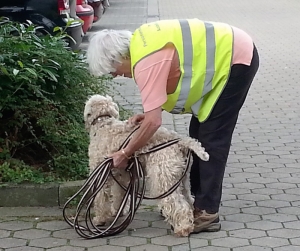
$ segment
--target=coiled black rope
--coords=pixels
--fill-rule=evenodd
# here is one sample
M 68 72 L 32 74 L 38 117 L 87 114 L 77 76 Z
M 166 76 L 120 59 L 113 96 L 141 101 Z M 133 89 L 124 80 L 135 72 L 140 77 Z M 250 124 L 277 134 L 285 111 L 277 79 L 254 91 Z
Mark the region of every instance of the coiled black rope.
M 132 221 L 143 199 L 161 199 L 167 197 L 177 189 L 187 172 L 190 161 L 191 152 L 188 151 L 186 166 L 181 178 L 167 191 L 160 195 L 155 197 L 149 197 L 145 196 L 145 174 L 141 164 L 138 158 L 140 156 L 135 156 L 131 159 L 127 168 L 130 178 L 130 183 L 126 186 L 120 184 L 114 176 L 111 170 L 113 166 L 113 158 L 107 158 L 95 168 L 79 191 L 70 198 L 65 204 L 63 210 L 63 216 L 66 222 L 75 229 L 76 232 L 82 237 L 88 239 L 93 239 L 115 235 L 124 231 Z M 92 220 L 92 206 L 97 194 L 101 190 L 108 179 L 110 174 L 114 179 L 125 191 L 123 198 L 118 211 L 112 223 L 108 226 L 99 226 L 94 224 Z M 160 144 L 152 148 L 147 152 L 141 154 L 148 154 L 162 149 L 178 142 L 180 139 L 175 139 L 164 143 Z M 75 215 L 71 218 L 67 216 L 67 208 L 83 193 L 76 208 Z M 121 216 L 129 198 L 130 198 L 129 213 L 121 220 Z M 127 138 L 121 146 L 119 150 L 125 148 L 129 141 L 132 135 L 137 129 L 137 127 Z

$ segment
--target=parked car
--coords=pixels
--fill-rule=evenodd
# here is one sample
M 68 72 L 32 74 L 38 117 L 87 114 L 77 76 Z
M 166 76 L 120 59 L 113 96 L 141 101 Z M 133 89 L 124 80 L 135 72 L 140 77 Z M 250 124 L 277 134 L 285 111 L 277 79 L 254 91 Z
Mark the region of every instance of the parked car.
M 89 5 L 88 5 L 86 0 L 76 0 L 76 13 L 79 18 L 83 20 L 84 24 L 83 25 L 83 32 L 85 33 L 89 30 L 90 30 L 93 24 L 94 18 L 94 9 Z
M 83 34 L 82 23 L 80 19 L 76 16 L 76 0 L 0 0 L 0 16 L 8 17 L 10 20 L 20 22 L 26 22 L 26 20 L 30 20 L 34 24 L 44 27 L 45 31 L 51 33 L 49 34 L 54 34 L 54 28 L 58 26 L 64 28 L 66 27 L 66 31 L 74 40 L 69 41 L 71 49 L 77 49 L 81 43 L 83 38 Z M 73 21 L 67 28 L 66 25 L 70 19 Z

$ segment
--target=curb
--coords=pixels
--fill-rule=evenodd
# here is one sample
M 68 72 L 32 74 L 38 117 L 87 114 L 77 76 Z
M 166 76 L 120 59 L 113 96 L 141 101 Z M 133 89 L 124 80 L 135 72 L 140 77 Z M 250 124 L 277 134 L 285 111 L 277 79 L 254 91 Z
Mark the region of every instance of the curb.
M 33 184 L 12 184 L 6 183 L 0 184 L 0 207 L 52 207 L 56 206 L 63 207 L 66 201 L 73 195 L 83 186 L 84 180 L 74 181 L 62 183 Z

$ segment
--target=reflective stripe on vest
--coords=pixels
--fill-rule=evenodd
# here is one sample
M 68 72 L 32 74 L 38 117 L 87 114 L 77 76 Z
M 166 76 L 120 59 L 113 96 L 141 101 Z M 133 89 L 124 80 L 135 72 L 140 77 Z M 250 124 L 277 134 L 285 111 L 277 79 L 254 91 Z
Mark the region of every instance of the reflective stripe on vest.
M 187 101 L 188 96 L 191 89 L 192 79 L 192 70 L 193 50 L 191 32 L 189 24 L 187 20 L 179 20 L 181 28 L 183 40 L 184 56 L 184 65 L 185 72 L 184 76 L 182 80 L 182 85 L 178 100 L 177 101 L 175 106 L 171 112 L 174 113 L 179 113 L 184 112 L 184 107 Z M 214 75 L 215 67 L 215 49 L 216 45 L 215 43 L 214 26 L 210 23 L 204 22 L 205 27 L 206 31 L 206 43 L 207 47 L 206 54 L 206 75 L 201 99 L 196 102 L 191 108 L 194 115 L 197 115 L 203 101 L 203 96 L 205 96 L 208 92 L 212 90 L 212 80 Z

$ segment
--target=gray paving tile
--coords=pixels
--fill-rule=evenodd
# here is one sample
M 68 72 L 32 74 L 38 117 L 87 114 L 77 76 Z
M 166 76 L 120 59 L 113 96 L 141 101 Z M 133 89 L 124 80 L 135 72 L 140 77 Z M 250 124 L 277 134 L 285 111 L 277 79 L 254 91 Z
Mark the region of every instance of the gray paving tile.
M 143 245 L 130 248 L 130 251 L 167 251 L 169 250 L 168 247 L 164 246 L 155 245 L 151 244 L 145 244 L 147 245 Z
M 299 215 L 299 207 L 295 206 L 296 207 L 291 207 L 279 208 L 276 210 L 280 213 L 291 214 L 291 215 L 295 214 L 293 215 Z
M 271 230 L 267 231 L 268 235 L 273 237 L 286 238 L 286 239 L 291 238 L 296 238 L 300 236 L 300 230 L 298 229 L 293 229 L 281 228 L 283 229 L 279 229 Z
M 297 187 L 296 184 L 285 183 L 281 182 L 277 182 L 273 183 L 265 184 L 267 188 L 283 189 L 286 191 L 287 190 L 289 191 L 290 189 L 292 193 L 290 194 L 293 194 L 293 189 L 295 189 Z M 295 192 L 294 194 L 296 194 Z
M 229 188 L 225 190 L 227 194 L 239 195 L 251 193 L 251 191 L 249 189 L 245 188 L 237 188 L 233 187 L 235 188 Z M 236 184 L 235 185 L 236 187 Z
M 264 215 L 261 217 L 265 220 L 268 220 L 278 222 L 288 222 L 293 221 L 298 219 L 296 215 L 289 215 L 277 213 L 277 214 Z
M 29 242 L 29 246 L 34 247 L 49 248 L 62 246 L 67 244 L 67 240 L 63 239 L 61 239 L 50 237 L 46 237 L 48 238 L 43 238 L 32 240 Z
M 258 207 L 253 207 L 243 208 L 240 210 L 244 213 L 252 214 L 257 215 L 266 215 L 274 213 L 276 213 L 276 209 L 275 208 L 267 207 L 263 207 L 260 205 L 258 204 L 261 202 L 257 202 L 258 205 L 260 206 L 258 210 Z M 268 207 L 268 203 L 264 203 L 267 205 Z
M 191 237 L 197 239 L 205 239 L 209 241 L 209 242 L 213 239 L 221 238 L 226 237 L 228 236 L 227 229 L 226 229 L 222 227 L 222 230 L 218 232 L 203 232 L 196 234 L 192 234 Z M 225 221 L 224 223 L 226 223 Z
M 209 246 L 207 247 L 202 247 L 194 249 L 192 250 L 195 251 L 230 251 L 230 248 L 220 247 L 213 246 Z
M 0 230 L 0 238 L 4 238 L 9 236 L 10 235 L 10 231 L 4 230 Z
M 154 238 L 151 239 L 151 243 L 159 245 L 170 246 L 183 244 L 188 243 L 188 238 L 186 237 L 180 237 L 182 238 L 175 237 L 171 235 L 167 235 L 167 236 L 158 237 Z
M 47 251 L 84 251 L 84 248 L 77 247 L 67 246 L 60 246 L 62 247 L 57 247 L 48 249 Z
M 196 238 L 192 238 L 192 236 L 189 240 L 190 244 L 191 249 L 192 248 L 196 248 L 208 246 L 209 244 L 208 240 L 204 239 Z
M 38 228 L 52 231 L 57 230 L 70 229 L 70 227 L 66 222 L 62 221 L 58 221 L 54 220 L 56 221 L 50 221 L 42 222 L 38 223 L 36 228 Z
M 26 230 L 16 231 L 13 236 L 13 237 L 17 238 L 28 239 L 36 239 L 50 236 L 50 234 L 51 232 L 45 230 L 33 229 L 30 229 Z
M 19 247 L 6 249 L 6 251 L 43 251 L 43 249 L 41 248 L 37 248 L 25 246 L 21 247 Z
M 190 251 L 191 249 L 190 245 L 188 244 L 184 244 L 182 245 L 172 246 L 172 251 Z
M 170 229 L 170 225 L 168 224 L 164 221 L 160 220 L 161 221 L 153 221 L 152 223 L 152 227 L 158 228 L 169 229 Z
M 71 246 L 84 247 L 88 248 L 90 247 L 94 247 L 98 246 L 105 245 L 107 244 L 107 240 L 104 238 L 99 238 L 95 239 L 88 239 L 90 240 L 82 239 L 70 240 L 70 244 Z
M 245 247 L 245 246 L 243 247 L 233 248 L 233 251 L 272 251 L 272 249 L 268 247 L 253 246 L 249 246 Z
M 290 245 L 289 244 L 288 240 L 283 238 L 269 237 L 263 237 L 259 238 L 251 240 L 251 243 L 254 245 L 265 247 L 269 247 L 273 248 L 286 245 Z
M 113 245 L 120 246 L 131 247 L 145 244 L 147 243 L 147 239 L 145 238 L 135 237 L 128 236 L 124 237 L 116 238 L 110 240 L 110 244 Z
M 227 215 L 236 214 L 240 213 L 241 209 L 240 211 L 240 208 L 231 207 L 223 205 L 222 206 L 220 209 L 220 215 L 226 216 Z
M 141 228 L 148 227 L 149 223 L 148 221 L 137 220 L 133 220 L 129 226 L 128 227 L 129 230 L 135 230 Z
M 274 247 L 274 251 L 297 251 L 299 250 L 299 246 L 287 245 L 286 246 L 275 248 Z
M 253 189 L 252 192 L 258 194 L 263 194 L 270 195 L 271 199 L 275 198 L 272 196 L 274 195 L 283 195 L 283 192 L 285 192 L 281 189 L 264 188 L 258 188 L 260 189 Z
M 300 193 L 300 187 L 296 187 L 298 188 L 287 189 L 284 191 L 288 194 L 296 195 Z
M 291 244 L 300 246 L 300 238 L 293 238 L 291 239 L 290 240 Z
M 122 247 L 109 245 L 110 246 L 106 245 L 104 246 L 95 247 L 91 248 L 88 248 L 88 251 L 126 251 L 126 247 Z
M 256 205 L 255 201 L 245 200 L 244 200 L 238 199 L 240 200 L 226 201 L 225 201 L 221 203 L 225 206 L 238 208 L 242 208 L 256 206 Z
M 237 237 L 247 239 L 251 239 L 260 237 L 267 236 L 265 231 L 260 230 L 248 229 L 238 229 L 240 230 L 235 230 L 229 231 L 229 236 L 233 237 Z
M 294 229 L 300 230 L 300 227 L 299 220 L 296 221 L 288 222 L 283 223 L 283 224 L 285 228 Z
M 222 229 L 227 231 L 230 230 L 243 229 L 245 228 L 245 224 L 240 222 L 236 222 L 227 220 L 225 221 L 224 221 L 221 223 L 222 227 Z
M 15 230 L 13 231 L 20 230 L 29 229 L 33 227 L 33 223 L 29 222 L 17 221 L 10 221 L 8 222 L 4 222 L 0 223 L 0 229 L 7 230 Z
M 142 237 L 151 238 L 160 236 L 167 235 L 167 230 L 165 229 L 156 228 L 152 227 L 148 227 L 146 228 L 142 228 L 132 232 L 131 235 L 131 236 L 135 236 Z
M 56 238 L 69 239 L 75 239 L 75 240 L 80 238 L 80 236 L 73 230 L 75 229 L 68 229 L 64 230 L 61 230 L 53 232 L 52 236 Z
M 159 213 L 157 212 L 141 212 L 136 214 L 134 219 L 146 221 L 154 221 L 161 220 L 161 217 Z
M 228 220 L 238 222 L 244 223 L 245 222 L 251 222 L 256 221 L 260 219 L 260 217 L 256 215 L 246 214 L 233 214 L 235 215 L 230 215 L 226 216 L 226 220 Z
M 8 248 L 21 247 L 26 245 L 26 240 L 13 238 L 2 238 L 4 239 L 0 239 L 0 247 L 3 248 Z
M 248 239 L 237 238 L 233 237 L 229 237 L 225 238 L 213 239 L 211 242 L 213 246 L 227 247 L 230 248 L 245 246 L 249 245 L 249 243 Z
M 255 194 L 251 193 L 253 194 L 249 194 L 239 195 L 236 197 L 239 199 L 251 201 L 263 201 L 270 200 L 270 196 L 269 195 Z
M 291 204 L 290 203 L 286 201 L 274 200 L 266 200 L 264 201 L 258 201 L 257 204 L 258 206 L 274 208 L 287 207 L 291 206 Z
M 254 222 L 248 222 L 246 223 L 247 227 L 248 228 L 260 230 L 265 230 L 263 231 L 277 229 L 282 228 L 283 225 L 282 224 L 278 222 L 266 221 L 256 221 Z

